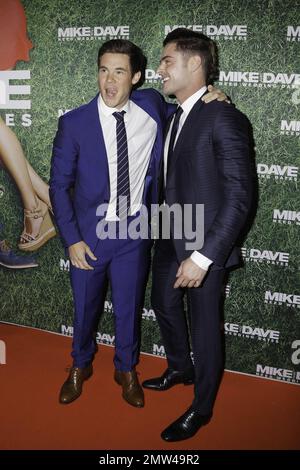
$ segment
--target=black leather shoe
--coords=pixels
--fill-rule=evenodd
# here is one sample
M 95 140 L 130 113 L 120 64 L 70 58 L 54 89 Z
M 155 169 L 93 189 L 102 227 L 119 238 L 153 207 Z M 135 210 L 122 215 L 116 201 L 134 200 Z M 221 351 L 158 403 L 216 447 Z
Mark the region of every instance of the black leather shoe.
M 200 428 L 208 423 L 211 419 L 211 415 L 202 415 L 191 406 L 184 414 L 164 430 L 161 434 L 162 439 L 168 442 L 172 442 L 184 440 L 190 438 L 195 435 Z
M 167 390 L 173 386 L 179 384 L 190 385 L 194 383 L 194 373 L 193 369 L 189 369 L 188 371 L 184 372 L 173 370 L 169 368 L 163 373 L 163 375 L 157 378 L 150 379 L 143 382 L 142 385 L 145 388 L 157 391 L 163 391 Z

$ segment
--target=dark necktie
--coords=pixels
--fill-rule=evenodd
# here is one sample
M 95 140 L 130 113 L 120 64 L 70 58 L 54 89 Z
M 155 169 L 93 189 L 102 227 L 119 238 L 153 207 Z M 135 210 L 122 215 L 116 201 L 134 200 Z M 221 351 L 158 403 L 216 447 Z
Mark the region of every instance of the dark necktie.
M 170 139 L 168 148 L 167 165 L 167 178 L 169 171 L 173 155 L 173 153 L 174 145 L 178 129 L 180 117 L 183 112 L 183 109 L 179 106 L 176 111 L 175 113 L 175 117 L 173 123 L 171 131 Z
M 130 206 L 130 186 L 129 173 L 128 150 L 126 129 L 125 127 L 124 118 L 125 110 L 120 112 L 114 112 L 113 115 L 116 120 L 116 127 L 117 149 L 117 195 L 116 214 L 121 220 L 127 217 L 129 212 Z

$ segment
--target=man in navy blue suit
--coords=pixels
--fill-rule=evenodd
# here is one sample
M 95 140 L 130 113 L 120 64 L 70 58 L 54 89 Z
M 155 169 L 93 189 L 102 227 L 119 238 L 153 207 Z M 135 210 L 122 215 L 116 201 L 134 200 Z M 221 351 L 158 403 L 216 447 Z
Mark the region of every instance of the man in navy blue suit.
M 157 242 L 153 262 L 152 302 L 161 331 L 169 366 L 161 377 L 147 380 L 142 384 L 146 388 L 159 391 L 166 390 L 178 383 L 194 384 L 194 401 L 187 411 L 163 431 L 162 438 L 167 441 L 178 441 L 192 437 L 200 428 L 210 420 L 223 366 L 220 315 L 220 303 L 224 278 L 227 269 L 239 263 L 239 255 L 235 244 L 248 215 L 251 202 L 251 179 L 249 155 L 249 133 L 248 122 L 245 116 L 228 103 L 215 101 L 204 105 L 201 99 L 217 73 L 217 56 L 214 42 L 204 35 L 180 27 L 168 34 L 164 41 L 164 47 L 158 71 L 162 78 L 165 95 L 175 95 L 180 106 L 169 120 L 164 150 L 163 194 L 165 205 L 177 204 L 183 208 L 186 203 L 192 205 L 191 218 L 196 219 L 196 205 L 204 205 L 203 245 L 193 249 L 188 246 L 189 240 L 184 236 L 177 240 L 174 234 L 175 226 L 171 227 L 172 239 L 161 239 Z M 191 359 L 188 332 L 182 299 L 187 292 L 191 321 L 190 330 L 194 364 Z M 192 227 L 195 227 L 195 220 L 191 220 Z
M 98 56 L 98 78 L 100 93 L 90 102 L 60 117 L 58 130 L 54 141 L 50 183 L 50 196 L 58 227 L 71 261 L 71 281 L 75 307 L 72 357 L 74 365 L 60 392 L 59 403 L 68 404 L 78 398 L 82 391 L 83 382 L 92 375 L 92 362 L 95 350 L 94 336 L 99 312 L 103 309 L 107 282 L 110 281 L 115 319 L 115 381 L 122 386 L 122 396 L 131 406 L 144 407 L 144 396 L 135 369 L 138 359 L 139 329 L 138 323 L 149 266 L 151 239 L 132 239 L 120 235 L 121 221 L 128 225 L 139 216 L 141 207 L 157 203 L 157 187 L 163 143 L 163 133 L 168 116 L 174 111 L 174 105 L 168 105 L 156 90 L 150 89 L 135 91 L 145 80 L 146 58 L 137 46 L 127 40 L 111 40 L 101 45 Z M 103 220 L 116 233 L 116 238 L 102 238 L 99 228 Z M 224 99 L 225 95 L 218 93 L 212 97 Z M 106 204 L 106 212 L 98 209 Z

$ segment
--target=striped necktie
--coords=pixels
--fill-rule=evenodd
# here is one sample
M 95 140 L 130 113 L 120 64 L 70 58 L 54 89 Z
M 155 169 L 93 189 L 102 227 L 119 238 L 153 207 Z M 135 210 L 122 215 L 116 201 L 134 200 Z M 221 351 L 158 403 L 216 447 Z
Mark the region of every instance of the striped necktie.
M 124 117 L 125 111 L 115 112 L 113 114 L 116 120 L 116 127 L 117 149 L 117 197 L 116 214 L 121 220 L 128 217 L 130 206 L 130 188 L 129 171 L 128 150 L 126 130 L 124 121 Z

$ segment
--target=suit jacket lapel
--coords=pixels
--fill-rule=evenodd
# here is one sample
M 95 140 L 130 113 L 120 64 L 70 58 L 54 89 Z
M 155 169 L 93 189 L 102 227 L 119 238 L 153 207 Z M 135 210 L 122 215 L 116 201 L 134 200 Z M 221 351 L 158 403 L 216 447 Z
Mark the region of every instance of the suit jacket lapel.
M 98 107 L 98 95 L 89 103 L 88 118 L 89 124 L 89 128 L 84 131 L 88 132 L 89 138 L 90 147 L 95 155 L 94 162 L 94 168 L 90 170 L 94 176 L 96 180 L 97 185 L 99 185 L 99 177 L 103 176 L 107 183 L 108 198 L 110 197 L 109 192 L 110 194 L 109 174 L 108 165 L 108 161 L 104 138 L 102 128 L 100 122 Z
M 168 177 L 173 173 L 177 160 L 180 155 L 182 150 L 185 146 L 189 135 L 189 130 L 191 126 L 197 119 L 198 114 L 202 109 L 205 104 L 202 100 L 202 96 L 194 105 L 185 121 L 180 133 L 175 144 L 173 152 L 173 157 L 169 168 Z M 208 92 L 204 93 L 205 94 Z
M 162 172 L 164 165 L 164 161 L 165 143 L 168 132 L 170 128 L 171 123 L 173 119 L 174 113 L 173 114 L 169 116 L 164 133 L 163 146 L 162 151 L 162 155 L 160 161 L 159 167 L 159 171 L 158 173 L 160 181 L 159 185 L 164 184 L 163 180 L 164 180 L 163 170 Z
M 173 119 L 175 113 L 173 113 L 168 119 L 165 130 L 164 135 L 164 141 L 165 141 L 170 128 L 171 123 Z

